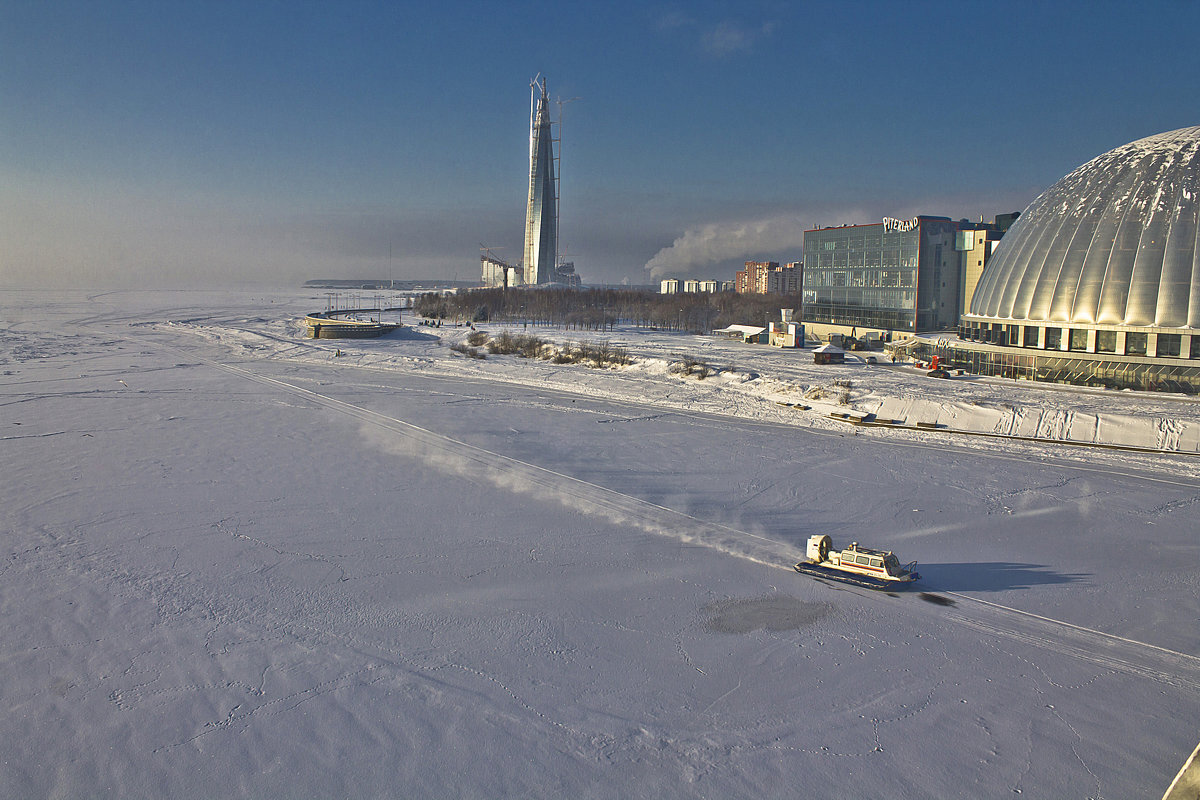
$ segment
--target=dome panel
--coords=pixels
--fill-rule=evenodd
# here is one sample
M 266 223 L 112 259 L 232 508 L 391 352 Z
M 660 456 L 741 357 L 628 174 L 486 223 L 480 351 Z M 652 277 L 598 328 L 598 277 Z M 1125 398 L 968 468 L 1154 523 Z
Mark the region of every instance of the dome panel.
M 1197 207 L 1187 208 L 1188 184 L 1200 186 L 1200 160 L 1188 166 L 1185 184 L 1175 187 L 1177 196 L 1174 200 L 1173 214 L 1164 246 L 1163 276 L 1161 281 L 1157 306 L 1159 315 L 1154 324 L 1166 327 L 1195 327 L 1189 315 L 1193 266 L 1197 251 Z

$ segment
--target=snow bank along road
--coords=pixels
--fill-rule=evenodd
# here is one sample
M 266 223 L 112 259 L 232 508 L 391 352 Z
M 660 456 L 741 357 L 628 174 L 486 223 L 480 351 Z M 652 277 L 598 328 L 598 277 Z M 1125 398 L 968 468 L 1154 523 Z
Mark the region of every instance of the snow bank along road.
M 305 343 L 276 342 L 255 358 L 235 324 L 236 351 L 150 322 L 188 318 L 210 338 L 221 298 L 185 298 L 193 310 L 163 311 L 181 298 L 122 296 L 107 308 L 84 302 L 2 310 L 4 463 L 26 465 L 0 496 L 10 547 L 0 591 L 8 632 L 0 697 L 11 712 L 0 730 L 1 782 L 31 795 L 388 794 L 403 784 L 412 796 L 665 796 L 782 794 L 805 774 L 805 797 L 825 795 L 1122 797 L 1160 794 L 1193 744 L 1199 688 L 1193 482 L 1137 461 L 1084 464 L 918 439 L 904 443 L 715 415 L 695 387 L 667 377 L 606 376 L 494 358 L 484 374 L 425 341 L 380 342 L 402 358 L 369 371 L 343 364 L 383 353 L 366 345 L 321 365 Z M 789 572 L 805 538 L 816 531 L 888 547 L 922 562 L 929 598 L 834 587 Z M 639 401 L 593 399 L 593 380 L 640 383 Z M 68 319 L 87 323 L 86 335 L 52 325 Z M 286 358 L 287 346 L 308 350 L 308 362 Z M 670 408 L 673 396 L 702 411 Z

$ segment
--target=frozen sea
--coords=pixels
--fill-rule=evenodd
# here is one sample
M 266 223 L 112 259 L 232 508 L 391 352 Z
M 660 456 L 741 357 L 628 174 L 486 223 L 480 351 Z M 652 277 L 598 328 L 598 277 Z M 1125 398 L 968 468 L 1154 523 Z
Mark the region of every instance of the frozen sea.
M 0 593 L 0 795 L 17 798 L 643 797 L 1158 798 L 1200 738 L 1200 460 L 1193 448 L 1200 410 L 1190 397 L 1066 389 L 986 379 L 933 380 L 904 365 L 813 366 L 810 354 L 628 328 L 601 335 L 538 328 L 555 341 L 607 339 L 631 349 L 635 365 L 610 371 L 498 356 L 473 361 L 449 350 L 468 330 L 415 327 L 376 341 L 303 340 L 298 317 L 325 306 L 320 292 L 168 292 L 78 293 L 15 291 L 0 296 L 0 517 L 4 538 Z M 823 582 L 791 570 L 816 532 L 920 561 L 921 586 L 890 594 Z M 827 416 L 838 409 L 899 414 L 981 431 L 1030 432 L 1090 444 L 1116 439 L 1145 453 L 1050 442 L 852 427 Z M 677 354 L 697 355 L 719 369 L 703 382 L 668 369 Z

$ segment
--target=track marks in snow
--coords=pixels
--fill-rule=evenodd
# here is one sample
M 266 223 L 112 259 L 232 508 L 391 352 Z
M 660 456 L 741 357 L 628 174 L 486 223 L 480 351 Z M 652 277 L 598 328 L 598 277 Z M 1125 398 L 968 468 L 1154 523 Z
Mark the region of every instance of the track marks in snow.
M 370 685 L 389 676 L 382 672 L 367 680 L 362 677 L 375 671 L 378 665 L 368 664 L 361 669 L 349 672 L 311 686 L 285 694 L 260 704 L 243 709 L 243 703 L 236 704 L 222 717 L 204 723 L 200 731 L 186 738 L 154 748 L 151 752 L 155 755 L 166 753 L 176 748 L 190 744 L 213 733 L 236 732 L 246 729 L 259 717 L 272 716 L 293 710 L 307 702 L 353 683 Z M 191 687 L 181 687 L 181 691 L 196 691 L 211 687 L 195 686 Z
M 817 580 L 831 588 L 883 603 L 904 613 L 934 615 L 949 622 L 968 627 L 1000 640 L 1013 641 L 1093 664 L 1103 669 L 1144 678 L 1193 692 L 1200 691 L 1200 657 L 1141 642 L 984 600 L 954 591 L 942 591 L 938 594 L 956 600 L 952 605 L 923 602 L 917 594 L 890 595 L 841 584 L 835 585 Z
M 301 551 L 291 551 L 282 549 L 261 539 L 240 533 L 240 523 L 234 523 L 231 531 L 229 527 L 229 519 L 216 522 L 212 527 L 234 539 L 241 540 L 269 550 L 280 556 L 287 556 L 298 557 L 327 565 L 331 573 L 336 572 L 335 582 L 340 582 L 348 579 L 344 569 L 327 556 Z
M 595 420 L 599 424 L 616 424 L 653 421 L 668 417 L 673 415 L 666 413 L 656 414 L 633 417 L 611 417 Z
M 1195 506 L 1200 500 L 1200 495 L 1190 497 L 1172 501 L 1139 512 L 1140 515 L 1147 516 L 1162 516 Z
M 1193 656 L 993 603 L 955 592 L 944 593 L 968 602 L 944 611 L 947 618 L 992 636 L 1021 642 L 1086 661 L 1110 670 L 1138 676 L 1192 691 L 1200 691 L 1200 658 Z
M 0 436 L 0 441 L 8 441 L 35 438 L 43 438 L 61 435 L 65 434 L 68 431 L 54 431 L 45 433 L 9 436 Z
M 1054 703 L 1044 702 L 1050 699 L 1044 689 L 1043 684 L 1068 693 L 1081 690 L 1106 677 L 1116 674 L 1117 670 L 1110 670 L 1092 676 L 1089 680 L 1072 685 L 1058 684 L 1043 667 L 1033 661 L 999 647 L 993 642 L 987 644 L 1000 656 L 1016 659 L 1042 678 L 1029 676 L 1029 682 L 1043 712 L 1046 712 L 1068 731 L 1073 741 L 1071 748 L 1072 753 L 1081 766 L 1094 782 L 1095 792 L 1088 796 L 1098 798 L 1103 797 L 1100 778 L 1080 752 L 1079 747 L 1084 741 L 1078 730 L 1056 707 Z
M 279 388 L 362 421 L 365 438 L 392 452 L 418 459 L 439 471 L 561 504 L 575 511 L 601 517 L 614 524 L 635 526 L 645 531 L 674 538 L 685 543 L 707 547 L 773 567 L 788 569 L 804 555 L 796 547 L 762 536 L 699 520 L 679 512 L 607 489 L 558 472 L 473 446 L 404 421 L 274 378 L 264 376 L 244 368 L 208 360 L 210 365 L 265 385 Z
M 549 716 L 527 701 L 516 691 L 494 674 L 476 668 L 468 665 L 447 661 L 443 668 L 456 670 L 482 681 L 498 687 L 507 698 L 537 719 L 550 726 L 561 729 L 569 734 L 578 735 L 580 732 Z

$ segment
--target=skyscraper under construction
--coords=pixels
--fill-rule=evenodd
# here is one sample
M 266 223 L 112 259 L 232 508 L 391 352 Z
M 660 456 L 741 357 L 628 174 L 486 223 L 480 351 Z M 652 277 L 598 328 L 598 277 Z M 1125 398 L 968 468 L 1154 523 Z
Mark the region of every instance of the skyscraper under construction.
M 524 277 L 526 284 L 542 284 L 554 281 L 558 257 L 558 204 L 552 124 L 545 78 L 537 76 L 531 84 L 529 189 L 524 248 Z

